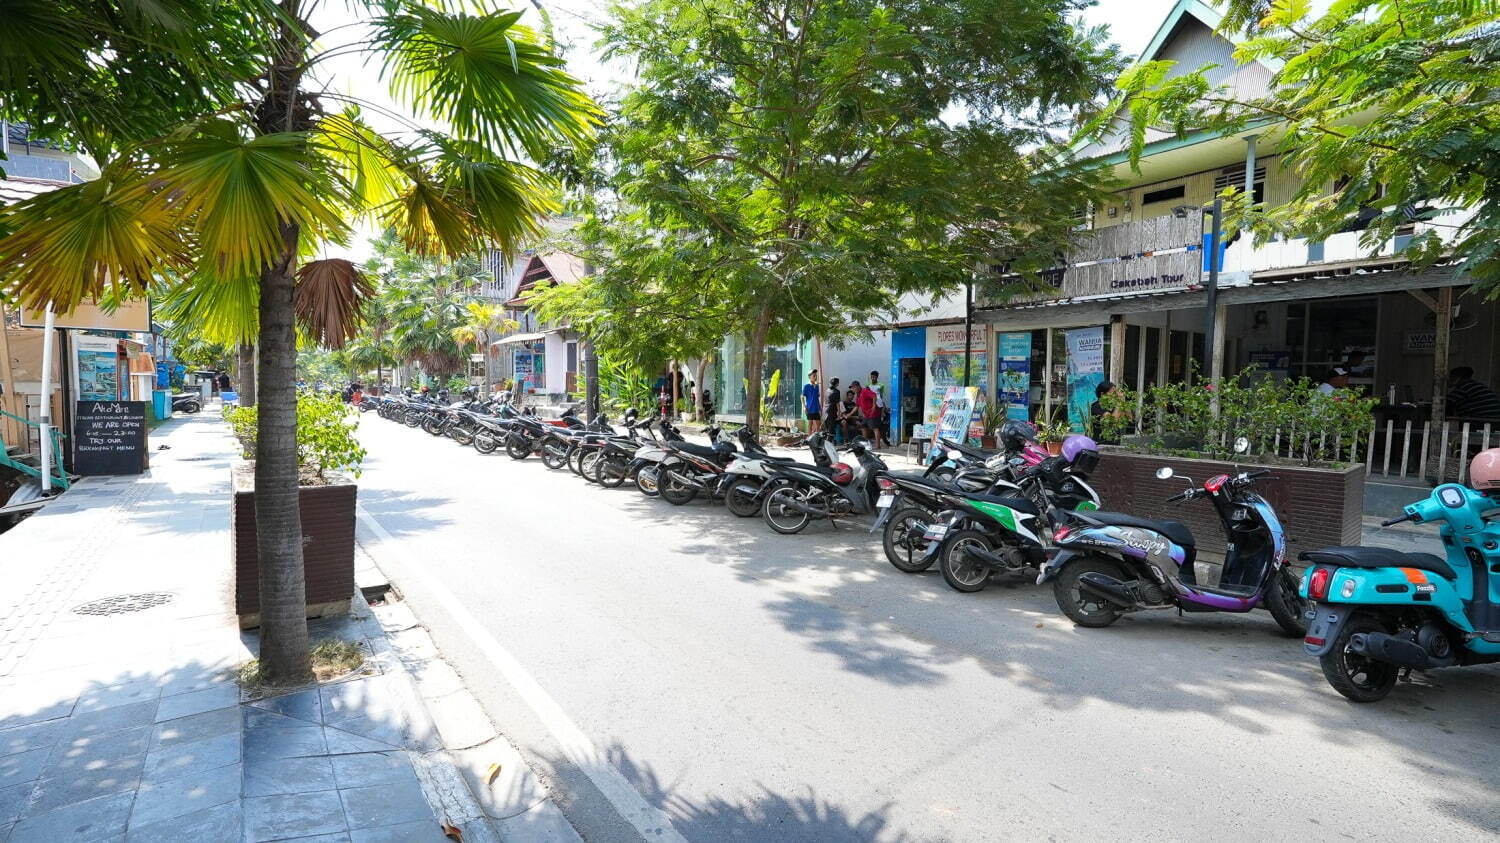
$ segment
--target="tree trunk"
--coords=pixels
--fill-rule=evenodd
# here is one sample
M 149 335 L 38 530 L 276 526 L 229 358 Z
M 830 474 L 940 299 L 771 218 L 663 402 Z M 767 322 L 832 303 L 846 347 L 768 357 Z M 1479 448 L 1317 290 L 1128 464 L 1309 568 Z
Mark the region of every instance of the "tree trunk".
M 701 415 L 703 391 L 705 387 L 704 380 L 709 358 L 705 356 L 698 359 L 695 368 L 695 376 L 693 392 L 693 416 L 695 420 L 703 420 Z
M 268 685 L 300 684 L 311 679 L 305 600 L 302 536 L 299 506 L 299 474 L 296 434 L 296 354 L 293 301 L 294 269 L 299 231 L 295 224 L 281 227 L 285 250 L 280 261 L 261 272 L 259 309 L 260 328 L 259 359 L 263 397 L 258 414 L 255 481 L 256 526 L 259 546 L 260 660 Z
M 238 376 L 237 391 L 240 406 L 249 407 L 255 406 L 257 402 L 256 351 L 255 345 L 250 343 L 241 343 L 238 348 Z
M 757 316 L 756 322 L 747 339 L 745 371 L 746 389 L 746 426 L 758 434 L 762 421 L 760 417 L 762 390 L 762 373 L 765 357 L 765 343 L 770 329 L 771 311 L 766 307 Z

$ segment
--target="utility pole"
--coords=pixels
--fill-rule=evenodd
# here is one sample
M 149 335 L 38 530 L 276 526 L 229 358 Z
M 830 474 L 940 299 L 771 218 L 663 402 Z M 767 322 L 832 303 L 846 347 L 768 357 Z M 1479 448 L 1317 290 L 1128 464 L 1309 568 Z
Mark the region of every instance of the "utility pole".
M 1207 258 L 1208 262 L 1208 276 L 1205 288 L 1206 293 L 1204 339 L 1204 375 L 1212 378 L 1215 335 L 1217 328 L 1217 294 L 1219 271 L 1220 242 L 1222 234 L 1222 200 L 1215 197 L 1210 213 L 1212 218 L 1211 231 Z
M 971 339 L 973 308 L 973 280 L 971 276 L 966 282 L 965 293 L 965 320 L 964 324 L 965 330 L 963 381 L 963 386 L 967 388 L 971 385 Z
M 587 420 L 590 424 L 600 411 L 600 397 L 598 379 L 598 364 L 596 351 L 592 338 L 582 337 L 581 346 L 584 352 L 585 400 Z M 594 275 L 594 268 L 591 262 L 585 261 L 584 266 L 584 275 L 588 277 Z

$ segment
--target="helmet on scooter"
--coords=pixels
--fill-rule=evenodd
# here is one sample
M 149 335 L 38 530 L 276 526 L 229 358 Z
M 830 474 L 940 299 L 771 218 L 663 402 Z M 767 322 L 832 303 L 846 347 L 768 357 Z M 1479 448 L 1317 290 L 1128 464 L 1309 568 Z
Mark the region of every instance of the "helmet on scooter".
M 1008 451 L 1020 451 L 1026 443 L 1035 439 L 1036 434 L 1034 426 L 1027 422 L 1012 419 L 1007 421 L 1000 427 L 998 437 L 1002 448 Z
M 832 476 L 832 480 L 836 483 L 842 485 L 847 484 L 853 480 L 853 471 L 851 467 L 845 463 L 840 462 L 833 465 Z
M 1469 483 L 1472 488 L 1481 491 L 1491 491 L 1500 490 L 1500 448 L 1491 448 L 1480 452 L 1472 459 L 1469 471 Z
M 1061 447 L 1061 455 L 1069 464 L 1075 474 L 1086 477 L 1097 467 L 1098 459 L 1098 445 L 1094 440 L 1084 435 L 1075 434 L 1065 437 Z

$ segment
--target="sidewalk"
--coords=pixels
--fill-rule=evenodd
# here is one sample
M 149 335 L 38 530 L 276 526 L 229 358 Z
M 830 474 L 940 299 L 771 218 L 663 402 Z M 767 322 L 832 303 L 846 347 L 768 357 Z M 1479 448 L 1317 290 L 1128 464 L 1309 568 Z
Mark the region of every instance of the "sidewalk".
M 375 616 L 361 598 L 350 617 L 314 622 L 311 636 L 359 641 L 372 655 L 357 676 L 289 695 L 244 702 L 230 671 L 253 655 L 254 636 L 241 634 L 232 611 L 228 479 L 235 446 L 214 412 L 168 422 L 150 436 L 152 470 L 139 477 L 89 478 L 0 539 L 0 843 L 103 840 L 152 841 L 445 841 L 443 824 L 456 826 L 467 843 L 502 839 L 454 766 L 402 655 L 385 633 L 392 620 Z M 507 833 L 504 839 L 541 839 L 546 834 Z

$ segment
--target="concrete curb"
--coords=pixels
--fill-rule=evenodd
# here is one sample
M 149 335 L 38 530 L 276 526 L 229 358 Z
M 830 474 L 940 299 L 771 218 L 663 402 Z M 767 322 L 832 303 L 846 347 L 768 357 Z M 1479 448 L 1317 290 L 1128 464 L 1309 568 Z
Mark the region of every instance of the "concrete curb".
M 360 589 L 391 585 L 363 543 L 357 544 L 355 615 L 364 623 L 375 651 L 388 673 L 400 675 L 411 692 L 401 703 L 411 710 L 413 724 L 440 739 L 439 749 L 413 754 L 414 767 L 429 803 L 438 814 L 463 830 L 465 843 L 493 841 L 543 841 L 565 843 L 582 840 L 516 748 L 496 728 L 456 671 L 443 660 L 430 636 L 403 602 L 392 602 L 377 608 L 369 605 Z

